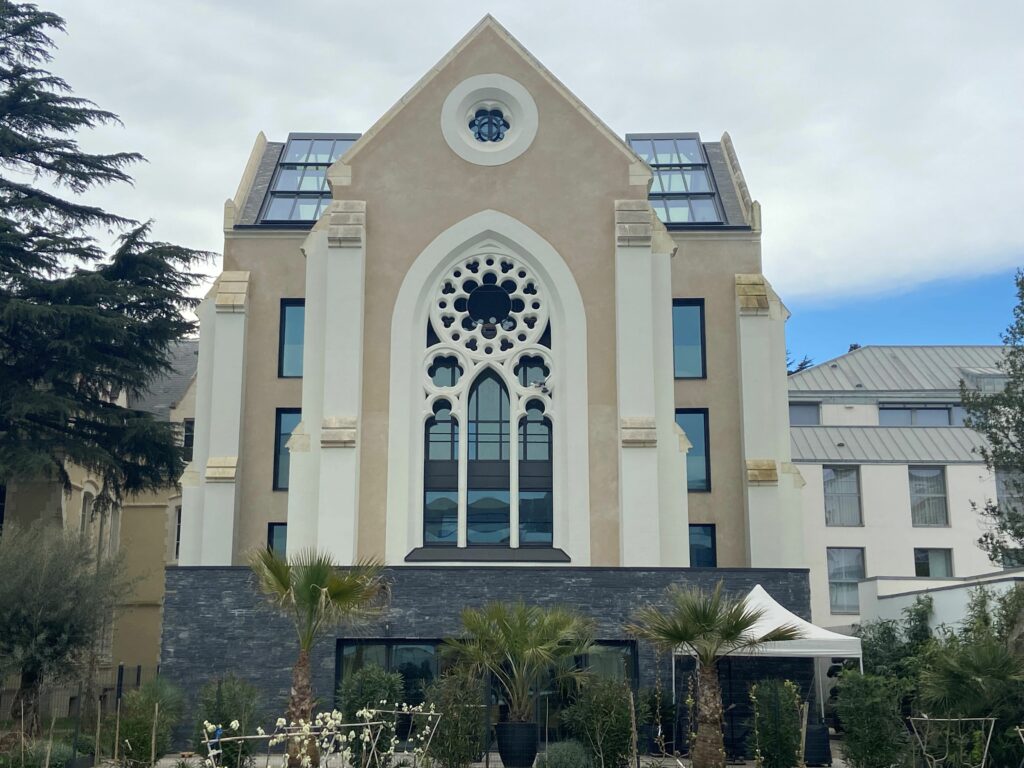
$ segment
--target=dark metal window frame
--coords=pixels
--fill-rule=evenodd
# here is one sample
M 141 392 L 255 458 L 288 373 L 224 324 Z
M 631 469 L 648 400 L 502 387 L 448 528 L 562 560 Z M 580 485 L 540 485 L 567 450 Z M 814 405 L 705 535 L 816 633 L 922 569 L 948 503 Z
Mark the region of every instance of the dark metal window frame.
M 267 524 L 267 549 L 273 551 L 274 530 L 281 527 L 287 529 L 287 523 L 273 522 Z M 286 553 L 277 553 L 282 556 Z
M 700 328 L 701 362 L 701 376 L 681 376 L 675 375 L 675 359 L 673 354 L 673 368 L 674 378 L 678 380 L 707 380 L 706 331 L 705 306 L 705 299 L 701 298 L 674 298 L 672 302 L 673 309 L 678 306 L 683 307 L 695 306 L 699 308 Z M 675 349 L 674 338 L 673 340 L 673 353 Z
M 282 446 L 281 441 L 281 417 L 285 414 L 299 414 L 301 417 L 301 408 L 287 407 L 285 408 L 276 408 L 274 426 L 275 434 L 272 489 L 275 491 L 288 491 L 288 485 L 280 486 L 278 481 L 278 477 L 280 466 L 280 455 Z
M 338 692 L 343 682 L 343 659 L 346 646 L 364 646 L 383 645 L 385 650 L 385 671 L 392 671 L 394 666 L 394 652 L 395 646 L 404 645 L 435 645 L 435 655 L 438 666 L 437 671 L 440 675 L 440 664 L 442 657 L 440 650 L 446 641 L 441 638 L 376 637 L 368 637 L 366 638 L 340 638 L 336 639 L 335 658 L 335 680 L 334 691 Z
M 182 527 L 182 505 L 176 505 L 176 526 L 175 533 L 174 556 L 174 561 L 180 560 L 181 531 Z M 0 524 L 2 524 L 2 515 L 0 515 Z
M 288 147 L 292 141 L 316 140 L 349 141 L 357 141 L 362 135 L 357 133 L 290 133 L 285 141 L 266 192 L 257 221 L 259 225 L 277 228 L 310 228 L 317 219 L 269 219 L 265 218 L 276 195 L 319 200 L 331 197 L 330 189 L 313 192 L 290 191 L 286 192 L 274 192 L 283 166 L 299 166 L 304 167 L 325 165 L 330 166 L 332 162 L 293 162 L 285 160 Z
M 718 216 L 718 221 L 684 222 L 663 222 L 668 230 L 680 230 L 700 228 L 719 228 L 726 224 L 726 220 L 716 179 L 710 165 L 704 145 L 698 133 L 694 132 L 670 133 L 640 133 L 626 134 L 625 139 L 632 149 L 633 140 L 696 140 L 703 163 L 649 163 L 655 173 L 660 170 L 705 170 L 709 183 L 710 192 L 680 192 L 670 193 L 649 191 L 648 197 L 649 201 L 678 199 L 706 199 L 710 198 Z
M 915 547 L 913 551 L 914 552 L 915 578 L 954 578 L 953 552 L 952 548 L 946 547 Z M 930 559 L 927 554 L 933 551 L 948 552 L 948 558 L 949 572 L 948 576 L 937 576 L 930 573 L 926 575 L 919 574 L 917 571 L 918 561 L 918 553 L 926 553 L 926 565 L 930 568 Z
M 692 562 L 692 557 L 693 551 L 692 544 L 692 540 L 688 540 L 691 559 L 691 567 L 712 567 L 717 568 L 717 526 L 714 524 L 704 523 L 688 524 L 688 533 L 692 533 L 692 529 L 697 528 L 711 528 L 711 552 L 714 563 L 712 566 L 694 566 Z
M 280 300 L 279 315 L 278 373 L 278 378 L 291 379 L 302 379 L 302 373 L 295 375 L 284 374 L 284 354 L 286 322 L 286 309 L 293 307 L 301 307 L 305 308 L 305 298 L 283 298 Z M 303 345 L 305 340 L 303 337 Z
M 675 414 L 700 414 L 703 416 L 704 428 L 704 439 L 705 445 L 704 450 L 707 479 L 707 487 L 704 489 L 687 489 L 687 493 L 710 493 L 713 487 L 712 480 L 709 409 L 707 408 L 675 408 Z M 689 476 L 687 480 L 689 485 Z
M 193 461 L 194 452 L 195 422 L 195 418 L 185 418 L 182 422 L 182 445 L 184 458 L 187 463 Z

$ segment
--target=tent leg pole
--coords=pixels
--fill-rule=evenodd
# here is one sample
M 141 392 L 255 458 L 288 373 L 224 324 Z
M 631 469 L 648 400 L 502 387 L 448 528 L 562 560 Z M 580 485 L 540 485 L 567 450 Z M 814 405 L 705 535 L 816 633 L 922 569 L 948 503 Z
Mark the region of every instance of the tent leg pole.
M 822 659 L 816 657 L 815 662 L 815 675 L 818 685 L 819 705 L 822 719 L 824 720 L 825 714 L 824 687 L 821 674 L 822 664 Z

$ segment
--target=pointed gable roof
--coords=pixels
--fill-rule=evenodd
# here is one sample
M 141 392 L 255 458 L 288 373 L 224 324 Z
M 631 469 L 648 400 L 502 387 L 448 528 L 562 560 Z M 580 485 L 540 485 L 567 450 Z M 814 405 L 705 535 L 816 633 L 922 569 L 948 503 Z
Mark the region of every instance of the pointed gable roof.
M 643 169 L 644 183 L 651 176 L 648 167 L 624 140 L 616 134 L 526 49 L 514 36 L 491 15 L 487 14 L 433 67 L 375 123 L 337 162 L 328 173 L 330 177 L 345 177 L 345 171 L 340 174 L 333 172 L 338 165 L 348 165 L 368 144 L 372 143 L 379 132 L 395 118 L 397 114 L 431 82 L 475 40 L 490 31 L 506 44 L 558 92 L 562 96 L 575 107 L 577 111 L 616 147 L 631 162 Z M 638 173 L 631 171 L 631 178 Z

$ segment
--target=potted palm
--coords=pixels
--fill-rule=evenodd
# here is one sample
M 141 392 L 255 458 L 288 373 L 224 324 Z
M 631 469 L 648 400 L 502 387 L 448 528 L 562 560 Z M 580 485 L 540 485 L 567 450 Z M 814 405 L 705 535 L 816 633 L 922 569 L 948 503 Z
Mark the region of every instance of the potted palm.
M 302 550 L 289 560 L 268 549 L 253 552 L 249 562 L 259 587 L 274 608 L 292 620 L 297 635 L 298 655 L 293 668 L 287 718 L 292 723 L 311 723 L 316 701 L 312 685 L 310 655 L 318 640 L 341 622 L 364 619 L 377 613 L 387 592 L 379 563 L 364 562 L 351 567 L 339 568 L 328 555 L 311 550 Z M 319 757 L 315 743 L 310 741 L 305 750 L 313 766 L 317 765 Z M 289 745 L 289 766 L 298 766 L 303 760 L 297 749 Z
M 666 592 L 667 607 L 648 605 L 637 612 L 629 629 L 635 636 L 648 640 L 669 653 L 681 648 L 696 658 L 698 673 L 696 738 L 691 750 L 692 768 L 725 768 L 726 760 L 722 728 L 723 710 L 717 663 L 720 659 L 738 652 L 755 651 L 765 643 L 798 639 L 802 632 L 792 624 L 776 627 L 762 635 L 754 629 L 764 614 L 763 610 L 748 605 L 746 599 L 731 599 L 722 595 L 722 582 L 712 591 L 674 586 Z
M 465 608 L 461 616 L 465 636 L 446 641 L 445 653 L 474 674 L 490 673 L 497 682 L 508 705 L 508 721 L 496 724 L 497 741 L 502 763 L 507 768 L 531 768 L 537 753 L 537 727 L 534 704 L 537 691 L 553 675 L 562 685 L 578 683 L 585 673 L 574 665 L 576 657 L 587 653 L 592 643 L 592 623 L 570 610 L 556 607 L 544 608 L 519 602 L 512 604 L 494 602 L 479 608 Z

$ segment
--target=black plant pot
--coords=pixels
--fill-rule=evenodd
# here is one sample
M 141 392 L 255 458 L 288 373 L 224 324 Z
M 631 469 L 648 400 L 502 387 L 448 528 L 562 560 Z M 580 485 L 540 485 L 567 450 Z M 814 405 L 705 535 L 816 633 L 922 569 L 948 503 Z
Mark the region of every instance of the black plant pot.
M 495 725 L 499 753 L 504 768 L 531 768 L 536 757 L 538 744 L 536 723 L 504 722 Z

